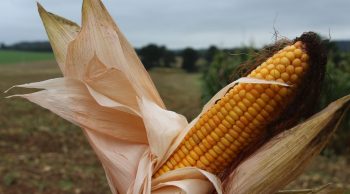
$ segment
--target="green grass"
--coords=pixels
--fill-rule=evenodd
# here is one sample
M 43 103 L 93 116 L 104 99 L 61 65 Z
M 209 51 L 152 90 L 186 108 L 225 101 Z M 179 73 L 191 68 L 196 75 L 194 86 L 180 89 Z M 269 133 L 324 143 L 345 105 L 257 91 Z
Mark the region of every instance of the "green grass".
M 10 51 L 0 50 L 0 64 L 5 64 L 24 63 L 38 61 L 46 61 L 53 60 L 54 58 L 53 54 L 49 52 L 37 52 L 17 51 Z

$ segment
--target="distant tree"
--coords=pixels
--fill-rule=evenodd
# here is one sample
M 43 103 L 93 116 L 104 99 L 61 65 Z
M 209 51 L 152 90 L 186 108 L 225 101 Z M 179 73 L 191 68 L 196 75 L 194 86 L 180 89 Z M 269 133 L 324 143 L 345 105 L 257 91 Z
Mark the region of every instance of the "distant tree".
M 156 45 L 154 44 L 150 44 L 146 46 L 139 49 L 139 55 L 146 69 L 150 69 L 153 67 L 160 66 L 160 62 L 162 55 L 162 49 Z
M 182 64 L 182 68 L 186 70 L 188 72 L 193 72 L 197 70 L 196 67 L 196 61 L 198 60 L 199 56 L 196 50 L 195 50 L 191 48 L 187 48 L 183 50 L 182 55 L 183 60 Z
M 0 44 L 0 49 L 6 49 L 6 45 L 3 43 Z
M 212 46 L 209 47 L 205 53 L 205 58 L 208 63 L 211 63 L 213 61 L 215 54 L 219 51 L 217 47 L 212 45 Z
M 172 65 L 175 61 L 175 56 L 174 52 L 173 52 L 169 50 L 164 46 L 162 46 L 160 47 L 161 51 L 162 65 L 166 67 L 171 67 Z

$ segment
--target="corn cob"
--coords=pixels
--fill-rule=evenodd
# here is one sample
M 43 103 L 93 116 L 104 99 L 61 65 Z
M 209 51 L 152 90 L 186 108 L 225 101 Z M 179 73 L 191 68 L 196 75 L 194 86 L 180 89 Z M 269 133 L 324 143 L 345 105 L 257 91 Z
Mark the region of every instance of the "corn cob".
M 276 85 L 258 84 L 237 84 L 231 89 L 212 107 L 205 113 L 200 118 L 194 126 L 189 131 L 182 142 L 161 168 L 155 173 L 154 178 L 172 170 L 189 166 L 194 166 L 207 171 L 217 174 L 224 170 L 247 145 L 261 134 L 265 130 L 267 125 L 275 120 L 293 98 L 295 90 L 309 66 L 308 62 L 309 58 L 304 45 L 300 40 L 291 45 L 287 46 L 268 59 L 249 74 L 248 77 L 268 80 L 272 80 L 293 85 L 293 87 L 285 87 Z

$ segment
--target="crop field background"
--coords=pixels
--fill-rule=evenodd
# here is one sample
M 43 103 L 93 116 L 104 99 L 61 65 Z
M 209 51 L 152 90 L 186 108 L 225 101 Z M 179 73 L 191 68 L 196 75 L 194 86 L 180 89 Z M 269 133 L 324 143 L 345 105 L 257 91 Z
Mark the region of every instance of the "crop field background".
M 15 98 L 7 99 L 3 97 L 16 93 L 24 93 L 33 91 L 14 88 L 7 95 L 2 92 L 14 85 L 44 80 L 61 76 L 58 68 L 51 54 L 15 52 L 0 52 L 0 173 L 0 194 L 43 193 L 47 194 L 72 193 L 81 194 L 110 193 L 102 167 L 87 142 L 81 130 L 50 112 L 23 99 Z M 184 114 L 189 120 L 195 117 L 201 109 L 202 82 L 201 73 L 187 73 L 183 70 L 178 68 L 153 68 L 150 73 L 161 95 L 169 109 Z M 350 194 L 350 175 L 349 156 L 343 155 L 333 155 L 331 156 L 319 156 L 303 175 L 289 185 L 288 188 L 308 188 L 322 185 L 328 183 L 334 183 L 336 187 L 346 188 Z

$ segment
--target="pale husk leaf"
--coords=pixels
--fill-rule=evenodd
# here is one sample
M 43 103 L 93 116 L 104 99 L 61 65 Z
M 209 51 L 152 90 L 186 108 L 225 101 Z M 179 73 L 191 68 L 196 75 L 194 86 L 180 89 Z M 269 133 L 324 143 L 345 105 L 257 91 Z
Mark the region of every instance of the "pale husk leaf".
M 148 148 L 148 146 L 144 144 L 138 144 L 133 142 L 120 140 L 104 134 L 98 133 L 97 131 L 85 128 L 84 127 L 84 131 L 89 142 L 92 147 L 100 160 L 103 166 L 107 176 L 109 183 L 111 189 L 113 193 L 127 193 L 128 188 L 133 184 L 135 179 L 139 162 L 144 154 Z
M 139 109 L 137 99 L 137 94 L 132 85 L 128 79 L 123 72 L 117 69 L 113 68 L 108 68 L 99 60 L 97 56 L 94 56 L 90 61 L 87 66 L 84 76 L 83 81 L 87 86 L 91 94 L 98 103 L 102 106 L 119 108 L 122 106 L 125 110 L 127 112 L 134 114 L 139 115 Z
M 174 140 L 174 139 L 188 124 L 187 119 L 182 115 L 178 114 L 175 112 L 166 110 L 160 107 L 153 102 L 145 98 L 139 99 L 139 104 L 143 120 L 147 133 L 148 140 L 151 152 L 158 158 L 163 158 L 169 147 Z
M 113 20 L 110 16 L 100 0 L 84 0 L 83 7 L 82 28 L 76 39 L 69 44 L 65 72 L 67 76 L 76 78 L 77 79 L 82 79 L 84 70 L 91 59 L 96 55 L 107 68 L 114 68 L 122 71 L 129 80 L 139 97 L 146 97 L 164 108 L 164 105 L 152 81 L 135 53 L 134 49 L 128 44 L 125 38 L 121 34 Z
M 27 84 L 19 85 L 16 87 L 44 89 L 44 90 L 30 94 L 14 95 L 25 98 L 55 113 L 65 119 L 83 128 L 88 128 L 113 137 L 124 140 L 127 140 L 131 142 L 148 143 L 146 132 L 142 119 L 138 116 L 116 109 L 109 108 L 101 106 L 95 101 L 89 93 L 85 85 L 81 81 L 67 78 L 57 78 L 50 80 Z
M 158 177 L 152 181 L 152 193 L 157 193 L 159 189 L 161 191 L 163 189 L 169 187 L 177 187 L 179 192 L 186 194 L 200 194 L 211 193 L 215 189 L 218 194 L 221 194 L 222 192 L 220 181 L 216 176 L 206 171 L 197 168 L 191 167 L 185 167 L 187 168 L 182 168 L 170 171 L 159 177 Z
M 49 39 L 57 62 L 62 72 L 64 73 L 66 59 L 68 44 L 76 37 L 80 30 L 80 27 L 75 23 L 62 17 L 56 15 L 48 12 L 38 3 L 38 10 L 41 18 L 46 30 Z
M 306 121 L 276 136 L 247 159 L 241 163 L 225 181 L 224 185 L 226 193 L 244 194 L 257 193 L 275 193 L 297 177 L 315 156 L 317 156 L 335 130 L 349 104 L 350 95 L 338 100 L 332 103 L 326 108 Z

